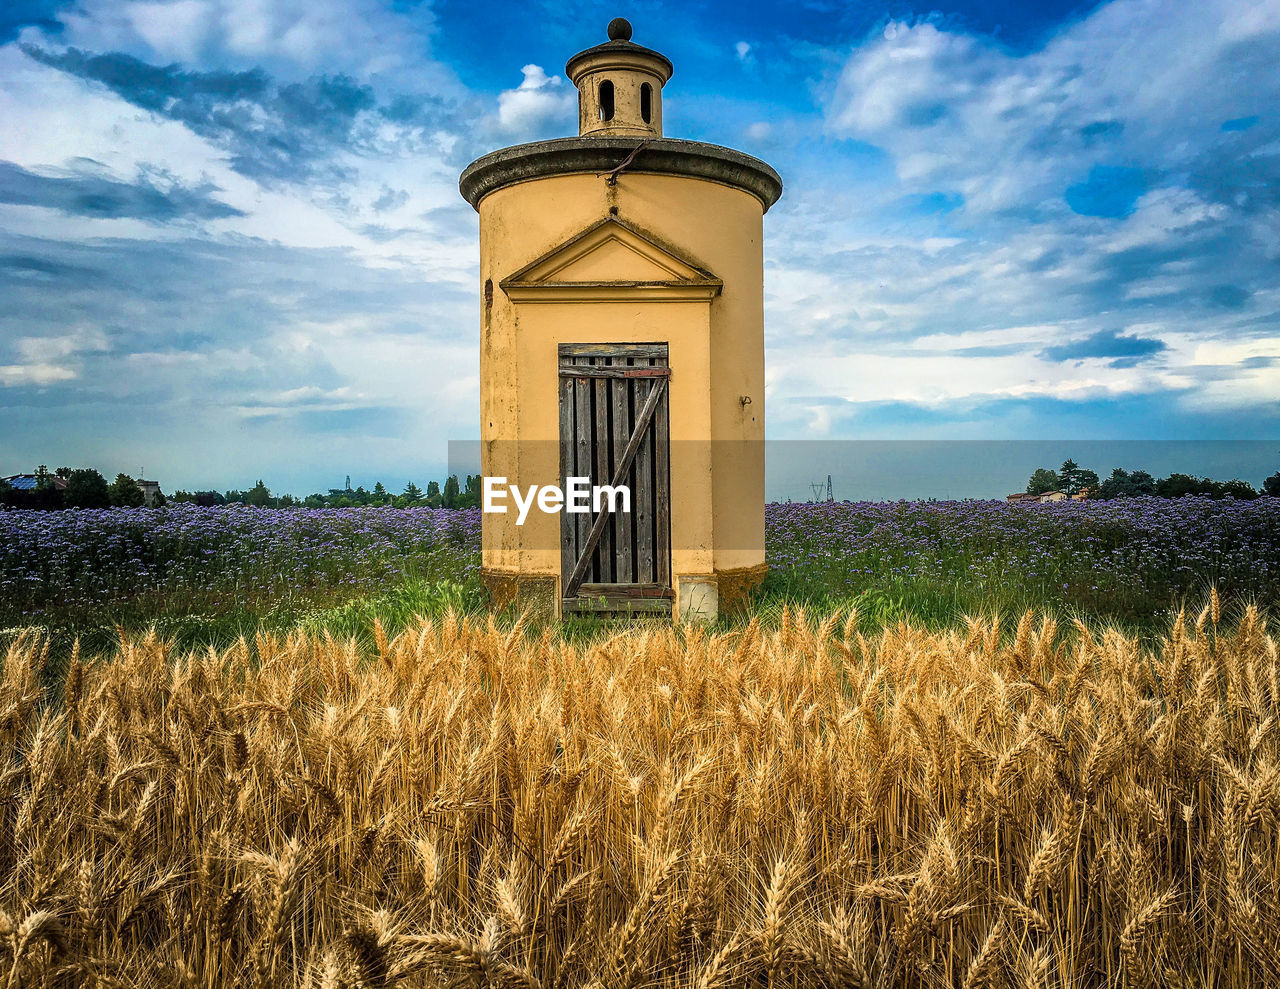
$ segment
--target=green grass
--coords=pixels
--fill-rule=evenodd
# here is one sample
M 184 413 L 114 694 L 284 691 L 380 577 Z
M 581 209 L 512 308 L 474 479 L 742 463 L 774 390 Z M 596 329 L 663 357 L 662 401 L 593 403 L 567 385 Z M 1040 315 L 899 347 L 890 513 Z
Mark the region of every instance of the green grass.
M 452 581 L 437 581 L 409 580 L 378 595 L 358 598 L 338 607 L 320 610 L 308 614 L 298 625 L 307 631 L 327 632 L 338 638 L 354 637 L 363 642 L 372 641 L 375 621 L 379 622 L 386 633 L 392 636 L 413 625 L 419 617 L 442 617 L 449 609 L 459 614 L 474 614 L 485 610 L 485 597 L 483 587 L 477 583 L 464 584 Z
M 223 600 L 215 607 L 184 595 L 181 601 L 169 601 L 155 595 L 91 611 L 51 612 L 39 622 L 0 630 L 0 642 L 24 630 L 35 629 L 49 638 L 53 656 L 67 656 L 78 639 L 82 654 L 93 655 L 109 652 L 118 643 L 122 629 L 128 635 L 151 630 L 183 649 L 225 648 L 243 638 L 250 641 L 260 632 L 281 634 L 300 629 L 371 642 L 375 617 L 389 634 L 395 634 L 412 624 L 418 615 L 437 616 L 451 608 L 461 613 L 476 613 L 484 608 L 483 588 L 478 582 L 463 584 L 452 581 L 409 578 L 375 595 L 357 596 L 337 604 L 319 604 L 299 596 L 276 600 L 242 601 L 229 605 Z
M 1167 631 L 1169 621 L 1179 607 L 1120 615 L 1113 612 L 1096 612 L 1026 586 L 1011 585 L 975 589 L 960 584 L 919 580 L 885 580 L 853 593 L 832 592 L 811 581 L 799 582 L 772 573 L 755 597 L 749 610 L 765 625 L 777 624 L 783 608 L 802 608 L 809 614 L 826 615 L 838 610 L 845 614 L 856 609 L 862 631 L 870 631 L 903 621 L 934 631 L 957 626 L 967 617 L 990 618 L 997 615 L 1016 618 L 1028 611 L 1053 614 L 1065 621 L 1077 619 L 1090 626 L 1110 625 L 1145 639 Z M 1202 593 L 1185 596 L 1178 604 L 1190 611 L 1201 608 L 1210 591 L 1206 584 Z M 749 616 L 741 613 L 721 620 L 731 626 L 746 621 Z
M 66 655 L 78 639 L 85 654 L 109 653 L 120 635 L 153 630 L 182 649 L 223 647 L 261 632 L 280 634 L 300 628 L 370 642 L 376 622 L 393 635 L 422 615 L 481 612 L 479 513 L 382 509 L 308 512 L 187 508 L 157 513 L 8 513 L 0 530 L 0 635 L 37 624 L 48 637 L 53 655 Z M 769 577 L 748 607 L 766 625 L 776 624 L 787 607 L 816 615 L 856 609 L 864 631 L 905 620 L 930 630 L 956 626 L 967 616 L 1018 616 L 1029 610 L 1119 627 L 1130 634 L 1159 635 L 1179 605 L 1196 612 L 1213 584 L 1231 606 L 1253 599 L 1266 613 L 1280 597 L 1280 498 L 1240 504 L 1189 499 L 1169 503 L 1138 499 L 1037 511 L 984 502 L 767 505 Z M 639 621 L 571 615 L 553 629 L 558 636 L 581 641 Z M 723 616 L 717 627 L 735 628 L 747 620 L 740 614 Z
M 153 596 L 90 612 L 52 613 L 37 625 L 0 630 L 0 642 L 25 628 L 35 628 L 49 639 L 54 666 L 67 657 L 78 639 L 82 656 L 110 653 L 119 642 L 121 631 L 129 635 L 152 630 L 184 651 L 226 647 L 243 638 L 251 643 L 258 633 L 283 634 L 300 629 L 341 639 L 355 638 L 364 649 L 373 646 L 375 621 L 391 636 L 413 626 L 420 616 L 438 618 L 451 609 L 460 615 L 486 613 L 485 590 L 478 580 L 464 582 L 408 578 L 375 594 L 352 597 L 339 603 L 309 601 L 299 596 L 273 601 L 247 601 L 202 608 L 198 600 L 166 601 Z M 1065 620 L 1076 618 L 1091 626 L 1102 625 L 1105 617 L 1016 589 L 983 596 L 959 586 L 918 582 L 887 583 L 852 594 L 833 594 L 809 584 L 798 586 L 772 576 L 745 607 L 720 617 L 714 628 L 726 631 L 744 626 L 754 615 L 765 628 L 779 625 L 784 609 L 803 610 L 810 615 L 857 612 L 860 628 L 867 633 L 903 620 L 934 631 L 955 626 L 966 617 L 1001 615 L 1014 620 L 1027 610 L 1054 614 Z M 641 622 L 663 622 L 662 617 L 607 618 L 574 615 L 555 624 L 554 634 L 569 641 L 583 642 Z M 1167 629 L 1171 609 L 1139 619 L 1118 620 L 1109 614 L 1104 622 L 1146 638 Z M 511 611 L 497 616 L 499 623 L 510 626 L 517 616 Z M 1185 602 L 1189 611 L 1199 608 L 1204 596 Z

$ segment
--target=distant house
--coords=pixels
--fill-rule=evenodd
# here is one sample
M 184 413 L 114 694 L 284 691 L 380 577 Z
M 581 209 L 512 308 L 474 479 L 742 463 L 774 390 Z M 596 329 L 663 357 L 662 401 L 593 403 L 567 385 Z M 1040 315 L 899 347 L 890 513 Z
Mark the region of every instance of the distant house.
M 15 490 L 28 491 L 36 491 L 38 486 L 38 477 L 34 474 L 18 474 L 0 479 L 6 482 Z M 55 490 L 64 490 L 68 480 L 55 474 L 48 474 L 47 479 Z
M 1007 495 L 1007 502 L 1012 503 L 1054 503 L 1069 500 L 1085 500 L 1087 494 L 1083 492 L 1073 495 L 1069 495 L 1061 491 L 1050 491 L 1038 494 L 1032 494 L 1024 492 L 1014 493 Z
M 1088 495 L 1087 491 L 1080 491 L 1075 494 L 1071 495 L 1071 500 L 1076 501 L 1082 501 L 1087 500 Z
M 143 493 L 144 499 L 144 505 L 152 508 L 160 496 L 160 486 L 158 481 L 138 479 L 136 483 Z

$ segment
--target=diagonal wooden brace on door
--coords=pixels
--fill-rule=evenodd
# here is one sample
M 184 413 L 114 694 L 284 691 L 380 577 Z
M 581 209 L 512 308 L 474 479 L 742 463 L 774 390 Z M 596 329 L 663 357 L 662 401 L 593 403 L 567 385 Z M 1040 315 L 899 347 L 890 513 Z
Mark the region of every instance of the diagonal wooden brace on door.
M 636 420 L 633 430 L 612 478 L 611 487 L 617 487 L 625 480 L 667 385 L 667 377 L 654 375 L 654 383 Z M 578 558 L 563 593 L 566 598 L 576 596 L 591 562 L 592 556 L 612 512 L 613 499 L 608 499 L 605 508 L 596 515 L 585 544 L 580 548 Z

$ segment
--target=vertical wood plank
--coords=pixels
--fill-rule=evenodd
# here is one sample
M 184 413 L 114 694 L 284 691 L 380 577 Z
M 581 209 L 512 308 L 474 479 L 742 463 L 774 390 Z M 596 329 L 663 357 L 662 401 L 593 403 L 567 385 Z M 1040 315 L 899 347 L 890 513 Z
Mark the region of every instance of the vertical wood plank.
M 632 432 L 634 412 L 630 403 L 637 379 L 610 379 L 610 388 L 612 396 L 612 416 L 613 448 L 611 452 L 611 474 L 617 469 Z M 634 583 L 635 579 L 632 564 L 632 514 L 619 511 L 615 513 L 612 522 L 614 541 L 615 581 L 619 583 Z M 623 483 L 633 485 L 631 473 Z M 617 362 L 631 364 L 629 358 Z
M 559 385 L 560 454 L 560 471 L 562 480 L 575 472 L 574 387 L 573 378 L 560 378 Z M 561 519 L 562 580 L 567 580 L 577 561 L 576 516 L 564 514 Z
M 669 442 L 669 403 L 670 389 L 668 386 L 655 412 L 653 429 L 654 449 L 654 483 L 655 581 L 663 586 L 671 586 L 670 514 L 671 510 Z M 667 365 L 665 348 L 660 363 Z
M 585 378 L 578 378 L 574 380 L 575 400 L 575 411 L 574 434 L 576 451 L 575 470 L 579 475 L 591 473 L 593 463 L 592 446 L 594 435 L 592 410 L 593 382 Z M 575 521 L 577 547 L 585 547 L 590 529 L 590 515 L 584 513 L 571 516 Z M 594 357 L 577 357 L 574 363 L 578 365 L 591 365 L 595 363 Z M 586 582 L 596 582 L 597 576 L 594 564 L 587 569 Z
M 594 460 L 592 472 L 592 484 L 608 484 L 611 473 L 611 452 L 609 380 L 604 377 L 593 381 L 595 406 L 594 427 Z M 611 583 L 617 581 L 614 552 L 614 525 L 611 521 L 604 530 L 597 548 L 597 565 L 598 583 Z M 601 358 L 598 363 L 608 366 L 614 362 L 609 358 Z
M 634 532 L 635 536 L 634 555 L 636 579 L 637 583 L 652 583 L 654 579 L 654 542 L 653 517 L 654 513 L 653 496 L 653 428 L 651 423 L 645 432 L 635 460 L 635 483 L 633 491 Z M 656 383 L 651 379 L 637 381 L 636 406 L 640 407 Z M 650 359 L 640 359 L 636 363 L 646 367 L 651 364 Z

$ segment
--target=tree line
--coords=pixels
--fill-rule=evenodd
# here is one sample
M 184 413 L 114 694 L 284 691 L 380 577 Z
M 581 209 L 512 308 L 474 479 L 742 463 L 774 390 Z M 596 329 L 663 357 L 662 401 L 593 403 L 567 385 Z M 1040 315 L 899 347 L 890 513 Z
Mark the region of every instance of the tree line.
M 207 506 L 242 504 L 258 507 L 340 508 L 365 506 L 422 507 L 461 509 L 479 506 L 481 497 L 481 475 L 466 475 L 464 482 L 454 473 L 443 482 L 430 481 L 425 491 L 410 480 L 399 494 L 390 492 L 380 480 L 370 490 L 362 486 L 330 489 L 327 493 L 313 493 L 301 498 L 288 493 L 275 495 L 260 478 L 255 485 L 248 490 L 206 491 L 176 490 L 171 497 L 174 502 L 188 502 Z
M 133 477 L 120 472 L 110 484 L 99 471 L 91 468 L 60 467 L 51 473 L 45 464 L 35 470 L 35 488 L 31 490 L 19 489 L 0 478 L 0 505 L 12 508 L 24 508 L 54 510 L 65 508 L 143 507 L 146 500 L 142 489 Z M 165 504 L 164 496 L 156 491 L 152 504 L 157 507 Z
M 425 491 L 411 480 L 400 493 L 390 492 L 380 480 L 370 489 L 360 486 L 331 489 L 327 492 L 298 497 L 288 493 L 274 494 L 261 478 L 249 489 L 187 491 L 179 489 L 167 498 L 159 490 L 153 494 L 152 507 L 161 507 L 169 503 L 192 503 L 207 506 L 241 504 L 259 507 L 343 508 L 360 506 L 421 507 L 461 509 L 479 506 L 481 497 L 481 475 L 466 475 L 463 481 L 454 473 L 443 482 L 430 481 Z M 35 489 L 18 489 L 0 478 L 0 507 L 44 510 L 83 508 L 141 507 L 147 502 L 143 490 L 132 476 L 120 472 L 111 483 L 96 469 L 60 467 L 51 473 L 44 464 L 35 470 Z
M 287 493 L 274 495 L 261 478 L 249 490 L 176 490 L 168 500 L 159 490 L 153 496 L 153 507 L 160 507 L 171 501 L 209 506 L 239 504 L 261 507 L 339 508 L 365 506 L 423 507 L 461 509 L 479 506 L 481 498 L 481 476 L 467 474 L 463 482 L 453 473 L 444 482 L 430 481 L 425 491 L 410 480 L 399 494 L 391 493 L 380 480 L 370 490 L 362 486 L 330 489 L 327 493 L 313 493 L 301 498 Z M 1058 491 L 1071 496 L 1084 492 L 1089 500 L 1144 496 L 1175 498 L 1191 495 L 1248 500 L 1264 495 L 1280 498 L 1280 470 L 1266 478 L 1259 489 L 1240 479 L 1221 481 L 1176 472 L 1158 479 L 1145 470 L 1115 467 L 1106 479 L 1068 458 L 1057 470 L 1041 467 L 1031 474 L 1025 491 L 1032 496 Z M 111 483 L 94 468 L 59 467 L 51 473 L 44 464 L 35 469 L 35 490 L 18 490 L 0 478 L 0 506 L 36 509 L 140 507 L 145 504 L 144 492 L 132 476 L 120 472 Z
M 1177 498 L 1189 495 L 1200 495 L 1218 499 L 1230 497 L 1242 500 L 1252 500 L 1262 495 L 1280 497 L 1280 470 L 1266 478 L 1259 489 L 1240 479 L 1221 481 L 1180 473 L 1171 473 L 1167 477 L 1157 478 L 1145 470 L 1138 469 L 1130 471 L 1116 466 L 1105 480 L 1094 471 L 1080 466 L 1073 460 L 1067 459 L 1057 471 L 1042 467 L 1031 473 L 1026 489 L 1027 494 L 1040 495 L 1056 491 L 1069 495 L 1084 493 L 1087 498 L 1106 500 L 1125 497 L 1152 496 L 1166 498 Z

